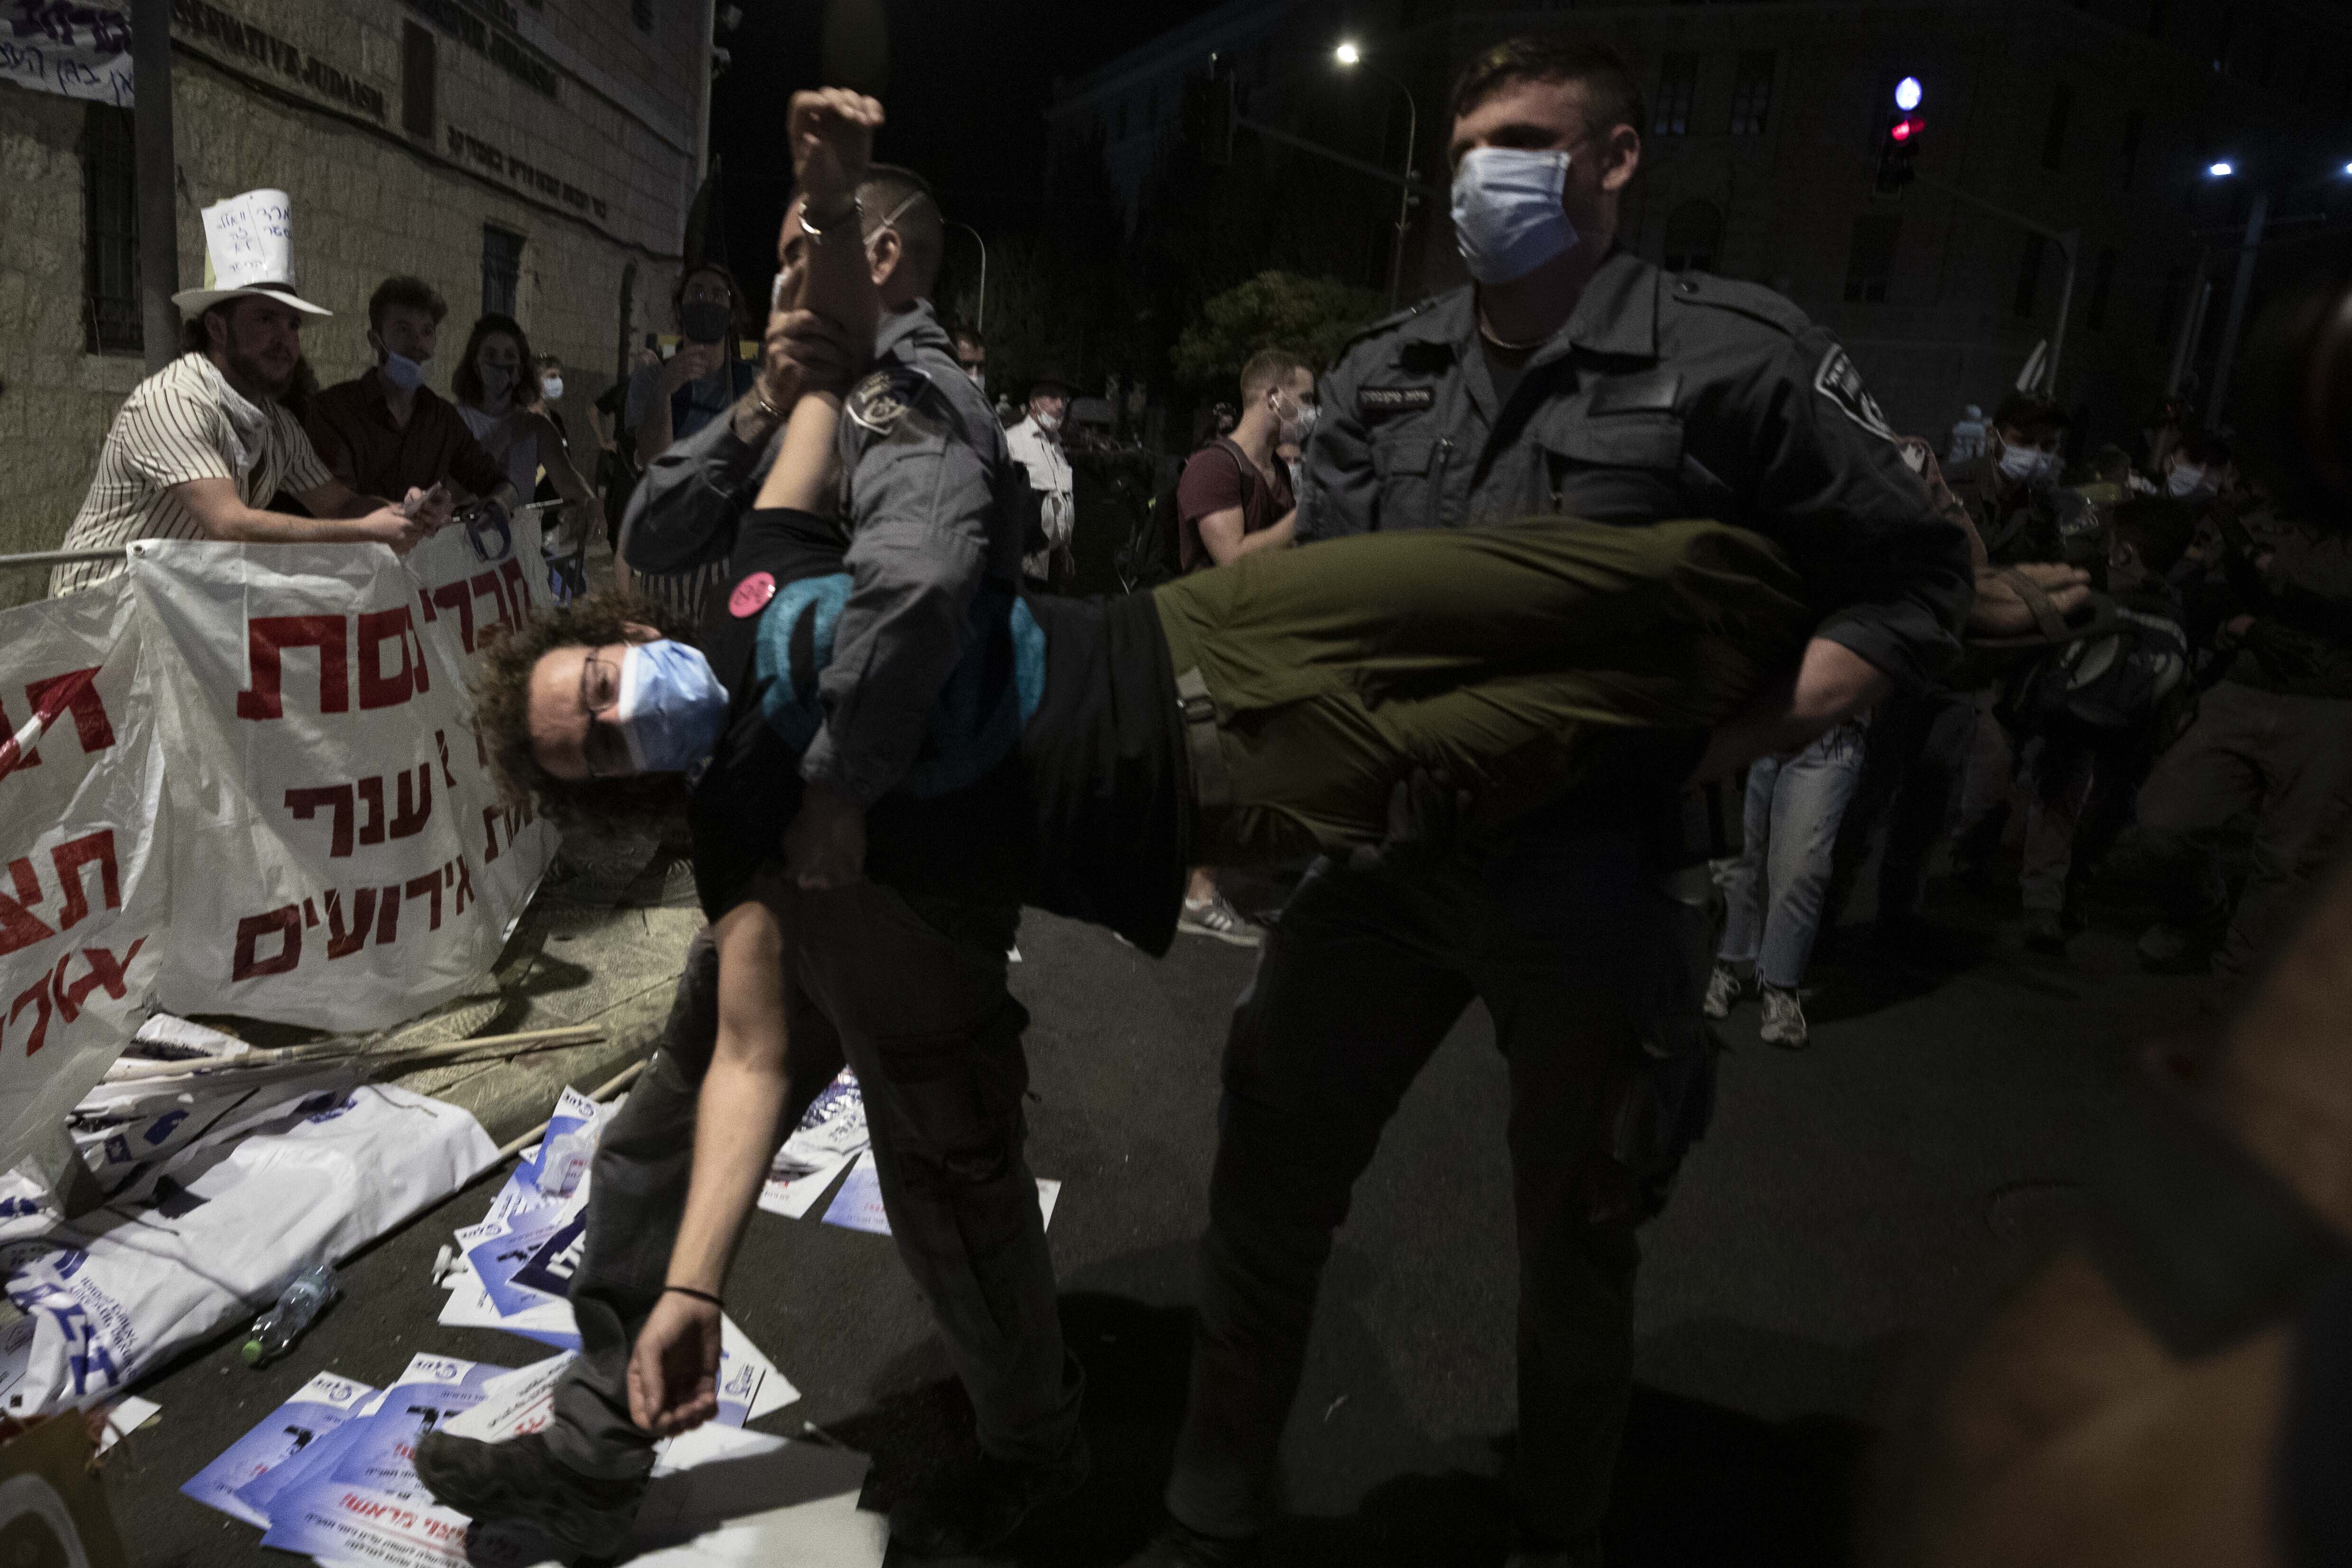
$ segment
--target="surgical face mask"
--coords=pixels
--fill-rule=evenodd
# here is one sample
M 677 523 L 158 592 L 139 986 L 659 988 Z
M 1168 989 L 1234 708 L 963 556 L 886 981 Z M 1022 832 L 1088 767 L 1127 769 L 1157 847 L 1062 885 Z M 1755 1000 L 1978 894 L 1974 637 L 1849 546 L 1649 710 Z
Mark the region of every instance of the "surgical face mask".
M 1049 412 L 1041 411 L 1034 413 L 1033 416 L 1040 431 L 1048 436 L 1057 434 L 1063 424 L 1063 416 Z
M 1292 414 L 1287 416 L 1281 416 L 1277 401 L 1278 439 L 1304 447 L 1314 427 L 1319 414 L 1319 406 L 1302 402 L 1294 402 Z
M 2184 499 L 2210 492 L 2204 468 L 2199 466 L 2184 464 L 2174 468 L 2168 476 L 2166 486 L 2168 494 L 2174 499 Z
M 681 305 L 679 312 L 682 332 L 688 341 L 698 343 L 714 343 L 722 342 L 727 338 L 730 322 L 730 312 L 727 305 L 717 300 L 687 300 Z
M 1483 284 L 1500 284 L 1522 278 L 1572 247 L 1578 237 L 1560 204 L 1570 154 L 1507 148 L 1479 148 L 1464 154 L 1452 185 L 1452 213 L 1459 250 L 1472 277 Z
M 643 772 L 685 772 L 711 753 L 726 722 L 730 697 L 700 652 L 683 644 L 665 639 L 630 646 L 623 657 L 614 724 L 623 736 L 634 766 Z
M 563 394 L 564 382 L 560 375 L 548 375 L 541 380 L 542 396 L 549 401 L 560 400 Z
M 2004 444 L 1997 465 L 2001 475 L 2013 482 L 2026 482 L 2041 478 L 2056 466 L 2056 453 L 2046 453 L 2036 447 Z
M 400 389 L 412 391 L 424 382 L 424 371 L 421 363 L 405 356 L 387 351 L 385 359 L 381 368 L 386 379 Z

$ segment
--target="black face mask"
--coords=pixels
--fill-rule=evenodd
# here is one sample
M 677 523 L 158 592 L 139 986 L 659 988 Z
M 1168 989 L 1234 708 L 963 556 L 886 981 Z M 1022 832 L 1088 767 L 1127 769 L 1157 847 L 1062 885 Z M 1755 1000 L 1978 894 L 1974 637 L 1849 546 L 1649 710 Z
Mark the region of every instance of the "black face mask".
M 730 322 L 730 311 L 726 304 L 707 300 L 690 300 L 680 305 L 680 319 L 683 333 L 688 340 L 698 343 L 715 343 L 726 341 Z

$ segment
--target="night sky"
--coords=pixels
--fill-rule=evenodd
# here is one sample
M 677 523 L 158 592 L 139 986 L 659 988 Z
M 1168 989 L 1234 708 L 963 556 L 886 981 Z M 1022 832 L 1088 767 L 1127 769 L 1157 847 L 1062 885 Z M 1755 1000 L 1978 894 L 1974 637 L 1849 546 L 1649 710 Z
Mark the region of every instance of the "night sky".
M 1044 117 L 1056 77 L 1078 77 L 1162 31 L 1213 7 L 1214 0 L 1116 0 L 1115 5 L 1064 0 L 861 0 L 887 15 L 889 80 L 884 100 L 889 119 L 877 142 L 877 156 L 915 168 L 935 183 L 947 216 L 991 234 L 1027 228 L 1039 215 L 1046 142 Z M 730 261 L 746 288 L 759 298 L 773 268 L 774 238 L 790 190 L 790 162 L 782 148 L 786 105 L 793 89 L 820 84 L 826 5 L 860 5 L 859 0 L 740 0 L 745 19 L 723 39 L 734 58 L 718 86 L 713 112 L 713 150 L 722 157 Z

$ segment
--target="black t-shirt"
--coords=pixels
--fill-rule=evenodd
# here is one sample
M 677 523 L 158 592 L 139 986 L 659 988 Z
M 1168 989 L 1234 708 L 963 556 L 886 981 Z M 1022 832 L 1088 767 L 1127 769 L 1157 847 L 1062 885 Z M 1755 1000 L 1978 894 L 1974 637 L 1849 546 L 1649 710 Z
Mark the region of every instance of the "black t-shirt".
M 1171 943 L 1182 893 L 1192 829 L 1182 733 L 1171 658 L 1150 593 L 1105 599 L 1040 595 L 1028 604 L 1046 636 L 1047 672 L 1043 702 L 1024 731 L 1023 747 L 1037 837 L 1028 901 L 1051 911 L 1108 927 L 1156 956 Z
M 1040 596 L 1028 608 L 1044 635 L 1045 679 L 1017 746 L 969 787 L 926 797 L 894 791 L 868 810 L 866 876 L 897 889 L 1003 903 L 1020 901 L 1113 928 L 1146 952 L 1163 952 L 1172 939 L 1190 836 L 1181 732 L 1170 657 L 1149 595 L 1108 601 Z M 714 921 L 740 900 L 756 871 L 780 859 L 782 834 L 800 803 L 800 752 L 771 722 L 758 655 L 761 626 L 771 605 L 794 605 L 792 584 L 843 574 L 844 542 L 831 522 L 806 513 L 764 510 L 746 515 L 733 552 L 730 592 L 712 598 L 701 645 L 730 697 L 730 720 L 712 759 L 693 784 L 691 811 L 698 889 L 706 914 Z M 795 678 L 814 680 L 810 615 L 800 614 L 793 628 Z

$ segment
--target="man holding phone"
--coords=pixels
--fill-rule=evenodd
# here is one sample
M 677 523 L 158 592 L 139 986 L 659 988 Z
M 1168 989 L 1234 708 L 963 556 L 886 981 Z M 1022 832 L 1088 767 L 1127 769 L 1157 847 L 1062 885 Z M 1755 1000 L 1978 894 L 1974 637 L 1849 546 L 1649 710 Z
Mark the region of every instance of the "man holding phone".
M 665 362 L 641 369 L 632 377 L 625 420 L 635 437 L 639 464 L 649 464 L 676 441 L 688 437 L 720 416 L 750 388 L 757 369 L 733 352 L 737 291 L 731 274 L 719 263 L 709 262 L 686 272 L 673 299 L 682 342 L 676 353 Z

